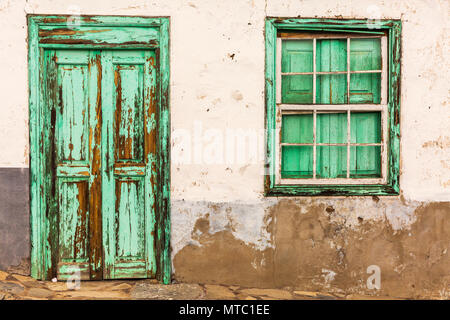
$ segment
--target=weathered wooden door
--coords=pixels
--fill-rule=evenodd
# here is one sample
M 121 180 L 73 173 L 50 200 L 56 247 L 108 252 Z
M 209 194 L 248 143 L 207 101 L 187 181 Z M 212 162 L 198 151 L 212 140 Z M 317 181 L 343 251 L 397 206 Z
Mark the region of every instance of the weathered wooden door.
M 51 259 L 58 278 L 63 279 L 79 271 L 82 279 L 144 278 L 154 277 L 156 271 L 154 234 L 155 224 L 155 200 L 157 178 L 156 153 L 156 75 L 154 50 L 45 50 L 45 83 L 44 112 L 43 116 L 45 141 L 43 151 L 46 157 L 47 213 L 51 251 Z
M 171 282 L 170 239 L 170 163 L 169 158 L 170 138 L 169 85 L 169 17 L 81 16 L 74 20 L 72 16 L 28 15 L 30 165 L 31 275 L 37 279 L 48 280 L 57 277 L 62 279 L 79 274 L 82 279 L 98 279 L 154 277 L 166 284 Z
M 155 215 L 155 198 L 157 178 L 156 157 L 156 135 L 155 62 L 154 51 L 117 50 L 117 51 L 102 51 L 102 111 L 102 159 L 103 171 L 102 175 L 103 221 L 104 278 L 142 278 L 154 276 L 155 270 L 154 235 Z

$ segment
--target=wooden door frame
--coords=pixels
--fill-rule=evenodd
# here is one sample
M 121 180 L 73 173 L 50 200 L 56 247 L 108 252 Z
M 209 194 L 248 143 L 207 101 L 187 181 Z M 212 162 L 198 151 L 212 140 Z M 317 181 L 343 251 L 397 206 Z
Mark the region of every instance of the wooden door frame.
M 155 49 L 157 60 L 157 81 L 158 107 L 157 126 L 158 176 L 155 235 L 156 259 L 156 278 L 167 285 L 171 280 L 170 231 L 170 122 L 169 95 L 169 17 L 102 16 L 36 15 L 27 15 L 28 31 L 28 70 L 29 92 L 30 184 L 31 259 L 31 276 L 37 279 L 48 280 L 54 275 L 55 266 L 52 267 L 49 223 L 45 215 L 44 191 L 43 163 L 45 159 L 42 150 L 43 129 L 42 120 L 44 102 L 42 96 L 44 88 L 43 78 L 41 70 L 44 70 L 43 59 L 44 50 L 49 48 L 106 49 Z M 112 34 L 120 28 L 135 28 L 123 33 L 120 37 Z

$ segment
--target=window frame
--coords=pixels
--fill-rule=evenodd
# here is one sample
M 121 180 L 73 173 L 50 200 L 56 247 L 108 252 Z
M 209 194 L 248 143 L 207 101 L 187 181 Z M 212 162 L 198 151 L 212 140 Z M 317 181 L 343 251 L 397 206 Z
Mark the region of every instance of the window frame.
M 367 20 L 327 19 L 295 18 L 266 18 L 265 29 L 266 60 L 265 71 L 266 133 L 266 161 L 265 196 L 326 195 L 399 195 L 399 154 L 400 126 L 399 122 L 400 106 L 400 56 L 401 20 L 382 20 L 371 23 Z M 381 81 L 381 87 L 382 101 L 378 104 L 363 105 L 359 104 L 332 104 L 328 105 L 308 104 L 281 104 L 281 71 L 280 67 L 281 57 L 281 38 L 276 35 L 281 31 L 320 31 L 332 33 L 339 32 L 339 39 L 344 34 L 353 34 L 362 32 L 361 36 L 373 34 L 379 37 L 388 36 L 384 46 L 386 53 L 382 53 L 382 69 L 386 79 Z M 316 109 L 349 110 L 382 110 L 382 132 L 384 148 L 382 154 L 382 178 L 356 179 L 328 179 L 291 179 L 281 179 L 281 143 L 280 139 L 281 125 L 281 114 L 280 110 L 282 106 L 296 110 L 300 107 L 311 112 Z
M 276 68 L 276 146 L 277 150 L 275 160 L 276 171 L 275 175 L 276 183 L 284 185 L 306 184 L 323 185 L 332 184 L 352 185 L 361 184 L 367 185 L 374 184 L 385 184 L 387 173 L 387 143 L 388 139 L 387 128 L 387 62 L 387 35 L 374 36 L 351 33 L 335 36 L 331 32 L 324 35 L 305 35 L 301 37 L 277 37 Z M 363 144 L 350 142 L 350 113 L 356 111 L 368 112 L 372 111 L 381 112 L 381 143 L 370 143 L 364 145 L 381 146 L 381 178 L 350 178 L 350 147 Z M 334 143 L 316 143 L 316 118 L 318 113 L 339 111 L 345 112 L 347 116 L 347 139 L 346 145 L 347 171 L 346 178 L 316 178 L 317 147 L 328 145 L 342 145 Z M 281 171 L 282 145 L 311 145 L 313 149 L 313 178 L 281 178 Z M 300 40 L 312 40 L 313 46 L 313 72 L 282 72 L 281 68 L 282 62 L 282 41 Z M 346 71 L 332 71 L 322 72 L 316 71 L 316 41 L 324 39 L 345 39 L 347 50 L 347 66 Z M 313 113 L 313 144 L 289 144 L 281 142 L 282 116 L 286 114 L 299 114 L 304 112 Z M 350 48 L 352 39 L 368 39 L 366 38 L 380 39 L 381 69 L 373 70 L 351 71 L 350 66 Z M 350 104 L 349 100 L 350 92 L 350 78 L 352 74 L 360 74 L 377 73 L 381 75 L 380 81 L 381 89 L 381 102 L 376 104 Z M 281 79 L 283 75 L 295 75 L 298 74 L 311 74 L 313 78 L 313 104 L 282 104 L 282 96 Z M 346 104 L 316 104 L 317 97 L 316 86 L 317 76 L 322 74 L 344 74 L 346 78 Z

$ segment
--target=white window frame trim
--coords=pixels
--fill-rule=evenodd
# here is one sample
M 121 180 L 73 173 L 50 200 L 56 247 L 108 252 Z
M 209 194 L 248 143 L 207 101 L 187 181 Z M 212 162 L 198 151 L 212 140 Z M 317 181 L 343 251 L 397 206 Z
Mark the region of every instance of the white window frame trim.
M 333 37 L 327 36 L 293 37 L 285 38 L 277 36 L 276 53 L 276 130 L 275 136 L 276 142 L 275 168 L 276 172 L 275 177 L 275 185 L 364 185 L 387 184 L 388 166 L 388 147 L 389 143 L 388 124 L 388 106 L 387 102 L 388 76 L 387 36 L 359 36 L 350 35 Z M 347 178 L 327 178 L 329 179 L 316 178 L 316 148 L 318 144 L 316 142 L 316 125 L 317 111 L 345 111 L 347 115 Z M 281 122 L 283 114 L 292 114 L 309 111 L 313 114 L 313 144 L 293 144 L 296 145 L 313 145 L 313 178 L 281 178 L 281 151 L 282 147 L 281 138 Z M 349 97 L 350 79 L 350 75 L 356 73 L 376 73 L 381 73 L 381 99 L 380 104 L 336 104 L 316 105 L 316 74 L 347 74 L 347 97 Z M 381 146 L 381 178 L 349 178 L 350 145 L 377 145 Z M 282 41 L 297 40 L 308 40 L 313 39 L 313 72 L 289 73 L 281 73 Z M 340 72 L 316 72 L 316 39 L 347 39 L 347 70 Z M 381 111 L 381 144 L 354 144 L 350 143 L 350 132 L 351 128 L 350 115 L 351 111 Z M 350 71 L 350 39 L 366 39 L 369 38 L 381 38 L 381 70 L 355 71 Z M 313 104 L 281 104 L 281 79 L 284 74 L 296 75 L 297 74 L 313 74 Z M 336 144 L 321 144 L 319 145 L 337 145 Z

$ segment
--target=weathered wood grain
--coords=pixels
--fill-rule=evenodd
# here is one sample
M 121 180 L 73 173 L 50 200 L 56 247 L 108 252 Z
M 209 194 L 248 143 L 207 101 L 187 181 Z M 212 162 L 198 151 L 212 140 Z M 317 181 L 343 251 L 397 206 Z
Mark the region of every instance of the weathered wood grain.
M 30 142 L 32 253 L 32 275 L 38 279 L 68 278 L 74 265 L 79 268 L 83 279 L 155 277 L 168 284 L 171 277 L 169 245 L 170 236 L 169 203 L 169 127 L 168 97 L 169 91 L 168 18 L 120 17 L 81 17 L 79 26 L 67 28 L 68 16 L 34 16 L 29 16 Z M 134 47 L 143 48 L 135 51 L 113 50 Z

